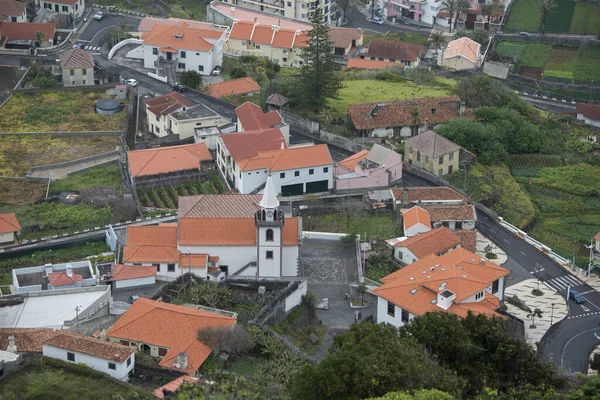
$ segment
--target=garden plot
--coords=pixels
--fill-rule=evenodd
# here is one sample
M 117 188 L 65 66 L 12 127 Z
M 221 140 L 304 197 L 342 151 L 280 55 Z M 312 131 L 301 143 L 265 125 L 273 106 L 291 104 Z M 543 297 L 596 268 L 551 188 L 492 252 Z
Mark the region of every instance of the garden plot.
M 578 2 L 571 0 L 555 0 L 556 5 L 558 6 L 556 10 L 548 15 L 545 24 L 545 31 L 550 32 L 566 32 L 582 34 L 595 34 L 600 33 L 600 9 L 597 5 L 592 3 Z M 542 28 L 541 24 L 542 16 L 540 4 L 540 0 L 515 0 L 512 5 L 508 18 L 507 25 L 507 30 L 518 31 L 539 32 Z

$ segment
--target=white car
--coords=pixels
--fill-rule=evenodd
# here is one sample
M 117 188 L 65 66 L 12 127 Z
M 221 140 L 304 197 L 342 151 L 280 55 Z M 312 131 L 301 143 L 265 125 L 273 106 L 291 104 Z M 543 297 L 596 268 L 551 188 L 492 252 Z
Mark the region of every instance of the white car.
M 384 24 L 384 21 L 380 18 L 376 17 L 372 19 L 371 22 L 375 24 L 382 25 Z
M 138 81 L 134 79 L 128 79 L 125 81 L 126 85 L 134 87 L 138 86 Z
M 102 20 L 104 18 L 105 14 L 103 11 L 98 11 L 94 16 L 93 18 L 98 21 Z

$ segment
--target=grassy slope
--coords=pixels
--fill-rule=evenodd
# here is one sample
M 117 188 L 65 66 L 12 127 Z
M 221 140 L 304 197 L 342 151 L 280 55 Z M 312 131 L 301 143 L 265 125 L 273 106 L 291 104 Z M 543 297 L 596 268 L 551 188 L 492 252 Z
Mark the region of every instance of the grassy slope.
M 549 44 L 535 43 L 503 42 L 498 44 L 496 50 L 503 55 L 513 57 L 518 61 L 519 65 L 535 67 L 544 67 L 545 64 L 552 47 Z
M 116 162 L 107 165 L 95 167 L 87 171 L 63 179 L 51 181 L 50 192 L 77 191 L 82 188 L 104 186 L 114 186 L 118 191 L 121 185 L 120 170 L 119 166 Z
M 0 179 L 0 204 L 21 205 L 34 203 L 44 198 L 46 193 L 47 185 L 46 183 L 31 181 L 21 181 L 5 179 Z
M 541 12 L 539 8 L 539 0 L 515 0 L 511 8 L 509 18 L 507 24 L 507 28 L 519 31 L 538 31 L 541 19 Z
M 411 82 L 390 82 L 374 80 L 352 80 L 343 82 L 344 87 L 340 91 L 337 99 L 328 99 L 327 104 L 331 109 L 330 114 L 331 118 L 345 118 L 346 114 L 346 108 L 348 104 L 357 104 L 361 103 L 391 100 L 402 100 L 414 98 L 441 97 L 450 95 L 450 90 L 446 87 L 418 86 Z
M 571 27 L 571 23 L 575 10 L 576 2 L 573 0 L 554 0 L 558 7 L 555 12 L 550 13 L 547 17 L 546 22 L 546 26 L 545 30 L 549 32 L 569 32 Z
M 576 5 L 570 29 L 570 33 L 595 34 L 600 33 L 600 8 L 597 4 L 578 2 Z
M 578 51 L 578 55 L 574 63 L 573 74 L 574 79 L 579 80 L 591 80 L 600 81 L 600 48 L 581 47 Z
M 553 47 L 548 56 L 544 71 L 544 75 L 562 78 L 572 78 L 573 74 L 573 68 L 577 54 L 577 49 L 565 47 Z

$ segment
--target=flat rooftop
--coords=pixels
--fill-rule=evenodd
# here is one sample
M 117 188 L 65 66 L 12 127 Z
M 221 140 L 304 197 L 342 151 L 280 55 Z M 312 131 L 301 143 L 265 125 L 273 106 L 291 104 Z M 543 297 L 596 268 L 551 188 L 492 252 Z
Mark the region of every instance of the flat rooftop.
M 205 105 L 200 103 L 199 105 L 189 108 L 184 111 L 177 112 L 172 114 L 172 117 L 178 120 L 185 120 L 198 118 L 202 118 L 214 116 L 220 116 L 217 113 Z
M 36 272 L 21 274 L 17 274 L 17 279 L 20 287 L 35 285 L 39 285 L 44 282 L 45 272 L 41 271 L 42 272 Z M 81 275 L 83 279 L 89 279 L 92 277 L 88 266 L 83 267 L 72 268 L 73 273 Z M 65 270 L 57 270 L 53 272 L 65 272 Z

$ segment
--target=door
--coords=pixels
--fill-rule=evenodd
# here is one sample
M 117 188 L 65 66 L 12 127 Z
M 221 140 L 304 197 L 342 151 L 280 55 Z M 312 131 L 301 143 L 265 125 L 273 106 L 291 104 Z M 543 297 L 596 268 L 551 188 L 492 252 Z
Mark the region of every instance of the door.
M 226 265 L 220 265 L 219 267 L 220 271 L 224 272 L 226 276 L 227 274 L 228 276 L 228 266 Z
M 170 61 L 172 60 L 172 53 L 168 52 L 167 55 L 167 60 Z
M 282 196 L 291 196 L 302 195 L 303 193 L 303 185 L 304 184 L 300 183 L 299 184 L 287 185 L 282 186 L 281 189 Z
M 448 168 L 448 174 L 451 174 L 453 170 L 453 166 L 451 164 Z
M 321 180 L 323 181 L 310 182 L 306 184 L 306 193 L 313 193 L 324 192 L 328 191 L 328 180 Z

